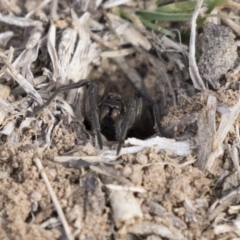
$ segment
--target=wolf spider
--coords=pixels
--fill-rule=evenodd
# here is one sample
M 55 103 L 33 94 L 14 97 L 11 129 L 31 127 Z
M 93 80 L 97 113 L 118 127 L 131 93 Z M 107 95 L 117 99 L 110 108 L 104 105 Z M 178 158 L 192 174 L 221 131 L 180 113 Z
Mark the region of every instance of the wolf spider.
M 87 122 L 90 123 L 92 131 L 97 138 L 98 145 L 102 150 L 103 145 L 101 133 L 110 141 L 118 140 L 117 155 L 119 154 L 123 143 L 126 137 L 128 131 L 133 125 L 141 117 L 142 111 L 142 97 L 149 102 L 153 109 L 153 113 L 156 126 L 159 133 L 160 133 L 160 118 L 158 110 L 157 105 L 147 94 L 135 88 L 135 92 L 134 97 L 130 98 L 130 99 L 126 107 L 122 100 L 120 95 L 116 93 L 110 93 L 104 98 L 104 91 L 105 89 L 103 84 L 99 82 L 95 81 L 84 80 L 80 80 L 79 82 L 61 86 L 57 88 L 50 98 L 41 106 L 36 109 L 32 114 L 32 116 L 36 115 L 37 113 L 50 104 L 53 99 L 61 92 L 82 87 L 86 88 L 84 92 L 83 101 L 81 108 L 84 116 Z

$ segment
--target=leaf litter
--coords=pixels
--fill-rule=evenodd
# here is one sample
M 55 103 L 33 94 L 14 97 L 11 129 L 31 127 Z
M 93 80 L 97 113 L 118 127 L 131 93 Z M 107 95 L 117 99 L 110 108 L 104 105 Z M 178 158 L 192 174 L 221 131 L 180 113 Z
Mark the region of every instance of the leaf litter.
M 198 52 L 198 40 L 193 33 L 189 56 L 188 47 L 177 38 L 174 31 L 167 36 L 150 31 L 142 25 L 135 14 L 133 24 L 115 13 L 125 10 L 134 12 L 136 7 L 147 7 L 142 1 L 73 1 L 28 1 L 11 0 L 0 3 L 0 30 L 0 142 L 0 239 L 139 239 L 236 239 L 240 237 L 239 222 L 239 140 L 239 66 L 229 71 L 220 79 L 214 79 L 220 87 L 216 90 L 196 91 L 190 79 L 188 64 L 188 57 L 195 63 L 195 46 Z M 162 136 L 156 136 L 151 112 L 148 105 L 144 102 L 144 113 L 139 122 L 131 129 L 120 155 L 116 156 L 117 143 L 104 140 L 104 150 L 99 150 L 92 133 L 86 128 L 80 106 L 82 102 L 83 89 L 76 89 L 60 93 L 50 105 L 46 107 L 35 116 L 30 116 L 33 111 L 47 101 L 57 87 L 83 79 L 102 81 L 105 86 L 106 92 L 113 91 L 121 94 L 125 103 L 134 93 L 133 85 L 145 91 L 156 101 L 161 118 Z M 238 21 L 232 17 L 238 15 L 237 1 L 230 4 L 214 9 L 215 18 L 231 28 L 239 38 Z M 198 65 L 194 64 L 190 71 L 197 88 L 208 89 L 207 82 L 203 79 L 199 85 Z M 195 13 L 204 16 L 206 9 L 199 3 Z M 220 18 L 225 14 L 231 12 L 232 18 Z M 186 28 L 186 24 L 182 22 L 178 29 Z M 196 16 L 191 23 L 194 32 Z

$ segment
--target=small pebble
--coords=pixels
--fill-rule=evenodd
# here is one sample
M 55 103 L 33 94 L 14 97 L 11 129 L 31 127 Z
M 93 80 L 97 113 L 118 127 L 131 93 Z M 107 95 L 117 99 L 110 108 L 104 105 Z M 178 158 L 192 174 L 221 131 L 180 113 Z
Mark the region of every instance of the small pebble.
M 138 153 L 136 157 L 136 160 L 139 164 L 144 165 L 148 163 L 148 159 L 147 156 L 141 153 Z

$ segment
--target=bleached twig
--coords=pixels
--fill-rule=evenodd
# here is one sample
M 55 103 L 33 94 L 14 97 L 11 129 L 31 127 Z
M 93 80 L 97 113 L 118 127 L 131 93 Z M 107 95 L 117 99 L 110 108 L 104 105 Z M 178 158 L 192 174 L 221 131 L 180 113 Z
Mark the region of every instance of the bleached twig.
M 38 26 L 43 24 L 39 21 L 35 21 L 31 19 L 28 19 L 19 17 L 4 15 L 3 16 L 0 12 L 0 22 L 2 22 L 13 25 L 21 27 L 25 27 Z
M 118 65 L 124 73 L 133 84 L 136 88 L 141 89 L 142 89 L 142 79 L 138 72 L 137 73 L 136 69 L 130 66 L 129 65 L 124 57 L 117 57 L 119 58 L 114 58 L 114 60 Z
M 4 76 L 8 81 L 10 77 L 9 74 L 10 69 L 9 71 L 6 65 L 5 66 L 4 65 L 0 71 L 0 78 L 1 78 Z M 10 63 L 12 63 L 14 53 L 15 49 L 12 47 L 10 47 L 8 53 L 7 57 L 7 61 Z M 0 58 L 1 60 L 1 56 Z
M 30 49 L 34 48 L 39 41 L 42 35 L 43 31 L 43 27 L 41 26 L 36 26 L 38 27 L 34 27 L 31 32 L 30 35 L 30 36 L 26 44 L 26 49 Z
M 73 10 L 71 11 L 72 17 L 73 28 L 76 30 L 79 36 L 79 39 L 77 44 L 69 66 L 68 79 L 70 79 L 74 82 L 78 82 L 80 79 L 84 79 L 88 78 L 88 75 L 92 67 L 90 64 L 92 62 L 97 58 L 99 54 L 97 50 L 97 45 L 91 41 L 89 33 L 88 25 L 88 21 L 91 15 L 87 12 L 83 14 L 79 19 L 77 15 Z M 83 88 L 69 90 L 66 101 L 73 105 L 75 114 L 79 121 L 83 120 L 82 112 L 80 108 L 75 104 L 81 102 L 82 102 L 83 92 Z
M 103 8 L 107 9 L 110 8 L 115 7 L 120 5 L 125 4 L 130 1 L 132 0 L 110 0 L 108 1 L 103 4 L 102 3 Z
M 38 102 L 38 104 L 42 105 L 43 103 L 43 101 L 40 95 L 39 94 L 29 82 L 20 74 L 16 71 L 10 63 L 6 60 L 6 56 L 4 54 L 0 53 L 0 57 L 6 65 L 8 67 L 9 71 L 9 72 L 12 76 L 26 92 L 33 98 Z
M 66 81 L 68 77 L 69 65 L 72 55 L 74 51 L 75 42 L 77 37 L 77 32 L 73 29 L 67 28 L 69 29 L 64 30 L 62 34 L 58 49 L 58 54 L 60 69 L 60 74 L 61 84 L 67 84 L 67 81 Z
M 67 235 L 68 240 L 72 240 L 74 239 L 72 235 L 68 224 L 66 220 L 65 216 L 61 207 L 59 203 L 56 195 L 51 186 L 47 176 L 45 172 L 44 173 L 44 169 L 40 159 L 38 157 L 34 157 L 34 159 L 33 159 L 41 175 L 41 176 L 45 183 L 52 200 L 53 203 L 58 214 L 60 220 L 65 231 L 66 237 Z
M 157 137 L 145 140 L 142 140 L 134 138 L 130 138 L 125 141 L 125 144 L 131 144 L 136 146 L 134 146 L 122 148 L 120 153 L 117 157 L 116 154 L 116 150 L 111 150 L 103 151 L 100 155 L 102 158 L 111 160 L 112 161 L 116 160 L 119 156 L 121 156 L 125 154 L 131 154 L 136 153 L 142 151 L 148 147 L 154 147 L 157 152 L 161 151 L 162 150 L 168 150 L 172 151 L 172 153 L 177 155 L 180 156 L 188 156 L 191 152 L 191 150 L 193 147 L 189 141 L 180 141 L 178 142 L 173 139 L 162 138 L 157 136 Z
M 216 218 L 218 214 L 225 210 L 227 208 L 232 204 L 234 199 L 238 198 L 239 200 L 240 192 L 240 188 L 236 188 L 238 189 L 232 191 L 228 194 L 220 199 L 217 199 L 210 207 L 208 213 L 208 220 L 211 221 Z
M 197 160 L 198 158 L 197 165 L 201 170 L 204 170 L 210 154 L 212 153 L 212 147 L 213 137 L 216 132 L 215 120 L 217 105 L 217 100 L 215 96 L 211 95 L 209 95 L 207 103 L 207 108 L 202 110 L 200 114 L 199 115 L 197 122 L 198 129 L 196 138 L 196 142 L 198 147 Z
M 138 236 L 139 235 L 155 235 L 160 237 L 160 239 L 163 238 L 174 240 L 184 240 L 186 239 L 181 232 L 181 231 L 176 228 L 172 226 L 171 227 L 167 226 L 160 222 L 155 223 L 154 221 L 147 220 L 143 220 L 145 221 L 142 221 L 129 227 L 128 231 Z
M 50 12 L 51 18 L 52 20 L 56 20 L 58 16 L 57 14 L 58 0 L 52 0 L 51 3 L 51 14 Z
M 238 173 L 240 179 L 240 168 L 239 163 L 238 150 L 236 146 L 236 142 L 234 141 L 235 142 L 231 145 L 233 146 L 229 145 L 228 146 L 229 153 L 233 162 L 233 164 L 236 169 Z
M 112 28 L 114 29 L 114 33 L 115 33 L 127 43 L 131 43 L 134 46 L 140 46 L 146 50 L 149 51 L 151 48 L 151 44 L 147 38 L 140 32 L 136 29 L 135 30 L 134 26 L 127 21 L 118 16 L 117 16 L 113 14 L 107 13 L 106 16 L 109 20 Z
M 50 26 L 48 33 L 47 49 L 53 64 L 53 80 L 56 81 L 60 73 L 60 70 L 58 58 L 55 46 L 56 36 L 56 27 L 53 22 Z
M 236 123 L 235 127 L 236 137 L 236 143 L 239 144 L 240 142 L 239 128 L 239 123 Z
M 128 138 L 125 142 L 125 144 L 130 144 L 140 146 L 151 147 L 155 146 L 157 151 L 164 150 L 169 150 L 173 152 L 175 154 L 179 156 L 186 156 L 190 154 L 190 151 L 192 147 L 189 141 L 177 141 L 174 139 L 169 139 L 157 136 L 157 137 L 145 140 L 142 140 L 134 138 Z
M 108 48 L 113 49 L 113 50 L 117 48 L 113 43 L 105 40 L 93 32 L 89 31 L 89 33 L 90 37 L 100 44 Z
M 41 226 L 40 224 L 41 228 L 46 228 L 50 226 L 52 227 L 53 226 L 57 226 L 61 224 L 62 223 L 60 223 L 58 218 L 53 217 L 47 220 L 42 223 L 41 222 Z
M 225 139 L 232 126 L 239 115 L 240 111 L 240 99 L 239 99 L 235 106 L 234 106 L 227 111 L 223 114 L 222 113 L 221 121 L 218 128 L 217 132 L 214 134 L 212 147 L 213 151 L 209 157 L 207 161 L 206 168 L 207 169 L 210 171 L 216 158 L 220 155 L 222 151 L 220 150 L 222 147 L 223 142 Z
M 27 81 L 33 84 L 34 75 L 33 74 L 31 70 L 31 65 L 37 58 L 38 57 L 39 45 L 36 41 L 37 41 L 37 39 L 33 39 L 28 42 L 29 44 L 28 49 L 26 46 L 26 48 L 17 58 L 13 63 L 12 66 L 17 70 L 21 68 L 22 68 L 21 71 L 23 77 L 26 78 Z M 29 40 L 31 37 L 30 35 L 30 37 Z
M 136 50 L 136 49 L 131 47 L 131 48 L 117 50 L 115 51 L 106 51 L 101 53 L 100 56 L 104 58 L 110 58 L 121 57 L 129 55 L 137 51 Z
M 54 159 L 54 161 L 61 163 L 66 163 L 70 161 L 76 161 L 80 159 L 86 161 L 90 163 L 98 162 L 105 163 L 105 162 L 108 163 L 110 162 L 104 158 L 103 158 L 99 156 L 83 156 L 79 157 L 69 156 L 56 156 Z
M 38 6 L 31 11 L 26 14 L 25 18 L 30 18 L 36 11 L 41 9 L 45 7 L 47 4 L 51 2 L 51 0 L 45 0 L 42 2 L 38 4 L 40 5 L 36 5 Z
M 0 33 L 0 45 L 6 45 L 9 40 L 10 40 L 14 33 L 12 32 L 14 31 L 8 31 Z
M 222 234 L 226 233 L 225 234 L 229 232 L 233 232 L 233 233 L 237 234 L 238 237 L 240 236 L 240 231 L 238 227 L 233 225 L 234 226 L 227 224 L 222 224 L 214 226 L 214 233 L 217 235 Z M 239 239 L 240 238 L 235 238 L 235 239 Z
M 240 36 L 240 28 L 239 24 L 236 23 L 236 22 L 229 18 L 222 18 L 222 21 L 228 26 L 236 33 L 237 33 L 238 36 Z
M 113 184 L 107 184 L 105 185 L 108 189 L 116 191 L 128 191 L 142 193 L 146 193 L 146 191 L 143 187 L 137 186 L 138 187 L 128 186 L 124 186 Z
M 181 163 L 165 162 L 161 162 L 160 160 L 157 164 L 162 165 L 167 165 L 174 166 L 176 168 L 183 168 L 187 166 L 192 164 L 197 161 L 195 158 L 190 158 L 192 159 L 185 161 L 187 162 Z M 152 163 L 154 164 L 150 164 L 153 165 L 156 163 Z
M 202 79 L 199 73 L 199 69 L 198 69 L 195 57 L 195 52 L 196 52 L 195 48 L 196 34 L 196 21 L 200 11 L 201 7 L 203 3 L 203 0 L 198 0 L 196 5 L 195 10 L 192 16 L 191 23 L 191 33 L 190 37 L 189 54 L 189 71 L 195 88 L 201 90 L 206 90 L 206 88 Z
M 81 79 L 86 79 L 88 76 L 89 72 L 90 64 L 94 59 L 98 57 L 98 53 L 96 47 L 96 45 L 91 41 L 88 28 L 88 21 L 90 17 L 90 14 L 86 12 L 87 13 L 83 14 L 79 19 L 76 14 L 72 9 L 72 11 L 73 25 L 79 36 L 79 40 L 70 63 L 69 69 L 69 73 L 68 78 L 73 80 L 73 82 L 77 82 Z M 73 91 L 69 91 L 69 94 L 73 95 L 72 94 Z M 81 89 L 78 89 L 78 92 L 81 92 Z M 69 101 L 70 103 L 73 101 Z

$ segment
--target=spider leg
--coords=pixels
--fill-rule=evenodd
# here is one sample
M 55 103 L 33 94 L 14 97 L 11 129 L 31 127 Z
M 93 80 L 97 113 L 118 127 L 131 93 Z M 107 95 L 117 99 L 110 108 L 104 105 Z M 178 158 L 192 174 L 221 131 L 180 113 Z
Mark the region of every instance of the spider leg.
M 91 117 L 89 117 L 91 122 L 91 127 L 94 133 L 97 137 L 97 140 L 100 148 L 102 149 L 103 145 L 100 131 L 101 131 L 99 120 L 98 107 L 97 102 L 97 98 L 102 89 L 99 90 L 98 84 L 94 82 L 92 82 L 88 80 L 80 80 L 79 82 L 61 86 L 55 90 L 55 91 L 52 95 L 44 104 L 37 108 L 36 109 L 30 116 L 33 117 L 43 109 L 48 106 L 59 93 L 65 91 L 82 87 L 89 85 L 89 95 L 90 109 L 90 113 Z
M 141 110 L 142 102 L 140 98 L 141 97 L 136 91 L 134 98 L 131 98 L 128 103 L 125 114 L 124 114 L 123 118 L 120 123 L 116 126 L 118 128 L 116 129 L 117 135 L 118 144 L 117 151 L 117 155 L 119 155 L 122 145 L 125 139 L 129 128 L 133 125 L 136 120 L 140 115 L 141 114 Z M 137 112 L 136 110 L 137 108 Z
M 32 117 L 34 116 L 50 104 L 59 93 L 65 91 L 72 89 L 78 88 L 82 87 L 86 85 L 91 82 L 88 80 L 80 80 L 79 82 L 65 85 L 61 86 L 55 90 L 55 91 L 49 99 L 42 105 L 35 109 L 35 111 L 29 116 Z
M 161 130 L 160 121 L 160 117 L 157 104 L 152 98 L 145 93 L 135 88 L 136 92 L 134 98 L 130 99 L 129 103 L 128 104 L 126 112 L 123 118 L 120 130 L 116 130 L 120 137 L 118 138 L 119 143 L 117 149 L 117 155 L 119 155 L 122 145 L 126 137 L 127 133 L 128 130 L 141 115 L 142 109 L 142 98 L 148 101 L 152 107 L 153 108 L 154 120 L 157 127 L 158 132 L 161 134 L 160 128 Z
M 101 129 L 99 119 L 99 110 L 97 102 L 98 102 L 97 100 L 99 92 L 99 87 L 97 83 L 96 82 L 92 82 L 89 86 L 89 99 L 91 115 L 90 119 L 91 123 L 91 127 L 93 132 L 96 137 L 97 135 L 97 141 L 100 148 L 101 149 L 103 148 L 103 144 L 101 134 Z
M 158 133 L 161 135 L 161 132 L 160 117 L 157 103 L 146 93 L 141 90 L 140 90 L 130 81 L 129 81 L 132 86 L 135 90 L 137 94 L 150 103 L 151 106 L 153 110 L 154 118 L 155 125 L 157 128 Z
M 149 102 L 153 110 L 154 119 L 155 125 L 157 128 L 158 133 L 161 135 L 161 132 L 160 117 L 157 103 L 146 93 L 142 91 L 138 90 L 136 90 L 138 95 L 142 97 L 144 99 Z

